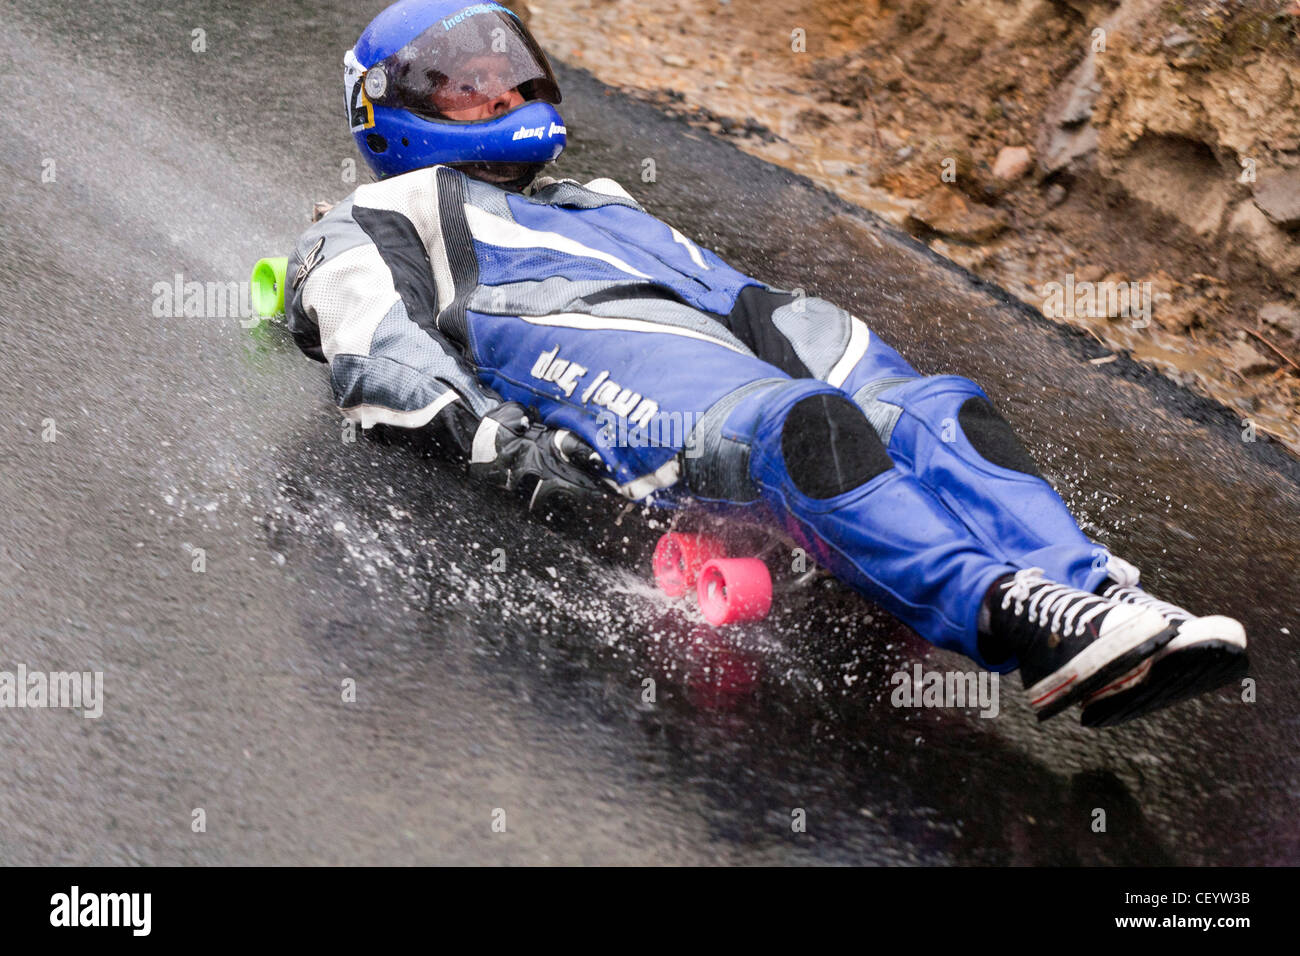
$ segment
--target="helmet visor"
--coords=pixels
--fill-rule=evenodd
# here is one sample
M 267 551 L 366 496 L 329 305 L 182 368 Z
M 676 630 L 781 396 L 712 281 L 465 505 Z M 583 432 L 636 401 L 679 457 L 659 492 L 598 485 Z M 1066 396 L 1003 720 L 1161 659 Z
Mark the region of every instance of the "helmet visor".
M 366 71 L 363 81 L 365 93 L 371 103 L 405 109 L 432 119 L 474 121 L 489 118 L 494 112 L 483 109 L 504 99 L 508 109 L 517 92 L 516 104 L 536 100 L 559 104 L 560 91 L 545 55 L 519 19 L 500 8 L 486 5 L 471 6 L 434 24 L 405 46 Z

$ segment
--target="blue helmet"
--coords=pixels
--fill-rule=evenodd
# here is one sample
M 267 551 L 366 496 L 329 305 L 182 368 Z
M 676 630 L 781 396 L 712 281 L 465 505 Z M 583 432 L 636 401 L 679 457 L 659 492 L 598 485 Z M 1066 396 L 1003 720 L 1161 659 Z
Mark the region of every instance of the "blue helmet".
M 456 166 L 478 177 L 517 189 L 527 184 L 544 164 L 557 158 L 566 145 L 566 128 L 555 106 L 562 98 L 547 58 L 515 13 L 495 2 L 466 3 L 462 0 L 400 0 L 378 14 L 345 57 L 345 87 L 349 124 L 362 155 L 380 179 L 441 163 Z

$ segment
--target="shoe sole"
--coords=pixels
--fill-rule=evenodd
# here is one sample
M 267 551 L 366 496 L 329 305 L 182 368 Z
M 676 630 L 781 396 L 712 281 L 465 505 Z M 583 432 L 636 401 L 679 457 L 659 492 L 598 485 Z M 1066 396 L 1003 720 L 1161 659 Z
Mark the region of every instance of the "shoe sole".
M 1209 616 L 1178 621 L 1178 633 L 1171 641 L 1132 671 L 1117 679 L 1114 683 L 1091 694 L 1084 702 L 1085 708 L 1103 698 L 1131 690 L 1144 680 L 1152 664 L 1172 654 L 1212 641 L 1219 641 L 1234 645 L 1245 651 L 1247 641 L 1244 629 L 1240 623 L 1234 619 L 1222 616 Z
M 1107 644 L 1123 642 L 1118 634 L 1105 643 L 1095 642 L 1053 674 L 1037 682 L 1026 691 L 1040 722 L 1047 720 L 1132 670 L 1175 637 L 1179 626 L 1171 624 L 1111 658 L 1095 670 L 1088 672 L 1087 667 L 1093 657 L 1109 652 Z M 1136 616 L 1130 624 L 1138 622 Z
M 1219 688 L 1246 675 L 1249 665 L 1244 639 L 1239 642 L 1230 638 L 1205 638 L 1163 654 L 1153 661 L 1144 681 L 1140 681 L 1129 690 L 1123 690 L 1085 705 L 1081 717 L 1081 725 L 1088 727 L 1105 727 L 1121 724 L 1196 696 Z

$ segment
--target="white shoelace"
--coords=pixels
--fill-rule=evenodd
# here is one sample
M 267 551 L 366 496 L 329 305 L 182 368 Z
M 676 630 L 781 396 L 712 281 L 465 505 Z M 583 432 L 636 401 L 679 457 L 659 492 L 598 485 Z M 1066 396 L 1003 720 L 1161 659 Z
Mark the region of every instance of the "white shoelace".
M 1012 583 L 1005 591 L 1001 605 L 1004 610 L 1016 601 L 1015 615 L 1022 615 L 1027 600 L 1030 621 L 1037 619 L 1038 625 L 1046 625 L 1051 615 L 1051 630 L 1067 637 L 1074 633 L 1082 633 L 1084 626 L 1092 619 L 1114 605 L 1113 601 L 1072 587 L 1047 581 L 1041 568 L 1027 568 L 1016 572 Z
M 1189 620 L 1192 616 L 1189 612 L 1175 605 L 1158 599 L 1137 588 L 1114 585 L 1106 590 L 1105 596 L 1113 600 L 1152 608 L 1166 618 L 1175 622 Z

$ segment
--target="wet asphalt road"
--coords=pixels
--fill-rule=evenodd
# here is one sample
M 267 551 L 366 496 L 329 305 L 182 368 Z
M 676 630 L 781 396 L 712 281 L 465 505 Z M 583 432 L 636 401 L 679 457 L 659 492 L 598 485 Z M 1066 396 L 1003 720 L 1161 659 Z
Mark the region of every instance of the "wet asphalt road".
M 559 168 L 567 176 L 613 175 L 658 213 L 744 270 L 845 303 L 926 371 L 958 371 L 984 383 L 1094 536 L 1142 566 L 1149 586 L 1172 599 L 1240 616 L 1251 635 L 1256 703 L 1231 688 L 1113 732 L 1084 731 L 1063 717 L 1038 727 L 1012 678 L 1002 682 L 1001 716 L 890 707 L 890 675 L 899 669 L 964 667 L 845 595 L 791 601 L 761 626 L 721 636 L 653 594 L 638 559 L 651 537 L 631 516 L 603 548 L 582 529 L 544 524 L 407 446 L 343 441 L 321 368 L 301 357 L 280 327 L 242 328 L 237 318 L 157 316 L 155 283 L 242 280 L 258 255 L 281 252 L 305 225 L 313 199 L 344 196 L 343 163 L 356 155 L 341 119 L 340 56 L 381 3 L 22 3 L 0 0 L 0 78 L 9 94 L 0 118 L 0 376 L 9 419 L 0 450 L 0 669 L 103 670 L 106 712 L 96 721 L 65 710 L 0 710 L 0 861 L 7 863 L 1300 863 L 1300 776 L 1295 544 L 1300 538 L 1300 467 L 1272 446 L 1242 442 L 1239 421 L 1125 361 L 1091 367 L 1099 347 L 1038 317 L 795 178 L 562 68 L 572 146 Z M 658 182 L 640 182 L 643 158 L 656 159 Z M 807 833 L 790 832 L 793 809 L 807 811 Z M 644 678 L 656 680 L 658 702 L 641 702 Z M 1095 808 L 1106 810 L 1107 833 L 1092 832 Z M 194 809 L 206 811 L 206 833 L 192 831 Z M 341 700 L 346 678 L 356 680 L 356 702 Z M 499 547 L 508 571 L 487 568 Z

